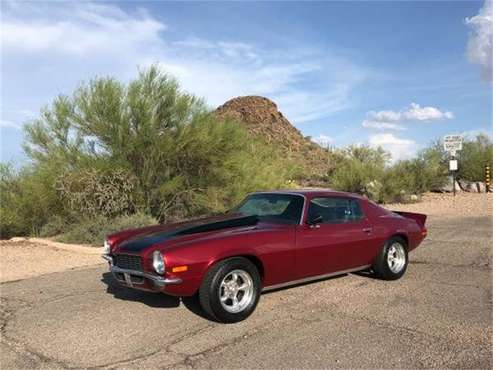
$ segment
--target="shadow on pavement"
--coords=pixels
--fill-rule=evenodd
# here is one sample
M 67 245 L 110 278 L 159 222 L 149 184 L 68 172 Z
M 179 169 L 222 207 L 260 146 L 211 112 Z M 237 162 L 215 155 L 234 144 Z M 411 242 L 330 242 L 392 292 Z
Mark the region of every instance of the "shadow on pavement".
M 290 284 L 284 287 L 274 288 L 276 289 L 270 289 L 266 291 L 262 292 L 262 295 L 267 295 L 271 293 L 277 292 L 290 289 L 309 285 L 325 281 L 333 280 L 348 276 L 348 273 L 344 273 L 340 274 L 328 277 L 324 277 L 304 282 L 294 283 L 296 284 Z
M 361 271 L 353 272 L 352 274 L 363 277 L 367 277 L 368 278 L 378 280 L 382 280 L 371 271 L 369 270 L 363 270 Z
M 150 307 L 159 308 L 175 308 L 179 307 L 181 302 L 191 312 L 207 320 L 211 320 L 203 311 L 200 306 L 197 296 L 179 298 L 161 293 L 149 292 L 128 288 L 119 284 L 113 277 L 110 272 L 102 273 L 102 277 L 101 281 L 107 286 L 106 292 L 114 296 L 114 298 L 129 301 L 140 302 Z

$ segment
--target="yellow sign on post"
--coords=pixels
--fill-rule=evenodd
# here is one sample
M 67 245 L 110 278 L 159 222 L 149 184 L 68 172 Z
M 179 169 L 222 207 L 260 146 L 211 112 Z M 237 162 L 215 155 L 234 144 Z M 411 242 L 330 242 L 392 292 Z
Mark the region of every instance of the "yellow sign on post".
M 486 192 L 489 192 L 490 188 L 490 167 L 491 166 L 487 165 L 485 167 L 485 176 Z

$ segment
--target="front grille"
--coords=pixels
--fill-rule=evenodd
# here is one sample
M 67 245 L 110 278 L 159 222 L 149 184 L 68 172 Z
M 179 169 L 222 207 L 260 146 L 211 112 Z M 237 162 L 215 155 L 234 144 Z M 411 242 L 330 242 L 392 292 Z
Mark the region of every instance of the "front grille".
M 121 254 L 119 255 L 114 255 L 113 258 L 113 264 L 118 267 L 124 269 L 140 271 L 143 271 L 142 266 L 142 261 L 140 256 L 128 255 Z

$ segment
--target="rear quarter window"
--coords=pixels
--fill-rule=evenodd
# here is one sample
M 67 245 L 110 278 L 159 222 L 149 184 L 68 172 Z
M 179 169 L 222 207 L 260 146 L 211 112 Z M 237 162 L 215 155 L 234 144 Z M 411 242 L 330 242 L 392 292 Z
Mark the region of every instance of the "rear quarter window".
M 354 222 L 362 219 L 364 216 L 362 209 L 357 199 L 337 197 L 318 197 L 312 199 L 310 202 L 308 218 L 311 219 L 321 215 L 323 220 L 322 223 L 328 223 L 332 224 L 337 223 L 341 223 Z

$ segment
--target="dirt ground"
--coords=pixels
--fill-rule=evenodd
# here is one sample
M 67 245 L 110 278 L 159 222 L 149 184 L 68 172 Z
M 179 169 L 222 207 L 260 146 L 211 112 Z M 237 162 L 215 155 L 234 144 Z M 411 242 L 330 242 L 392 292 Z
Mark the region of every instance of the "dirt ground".
M 396 210 L 423 213 L 432 216 L 443 216 L 447 217 L 468 216 L 476 217 L 483 216 L 493 216 L 493 193 L 470 193 L 460 192 L 454 197 L 452 193 L 425 193 L 420 202 L 409 204 L 387 204 L 385 207 L 392 210 Z
M 102 249 L 83 245 L 70 245 L 51 241 L 46 239 L 34 238 L 13 238 L 12 240 L 0 241 L 0 283 L 38 276 L 49 273 L 94 265 L 104 262 L 101 257 Z
M 38 276 L 45 274 L 104 263 L 100 256 L 103 249 L 84 245 L 70 245 L 39 238 L 14 238 L 6 241 L 0 241 L 0 283 Z M 448 217 L 467 216 L 493 216 L 493 194 L 458 193 L 456 197 L 451 194 L 426 193 L 423 197 L 421 202 L 412 204 L 389 204 L 384 206 L 389 209 L 425 213 L 431 217 L 440 216 Z

